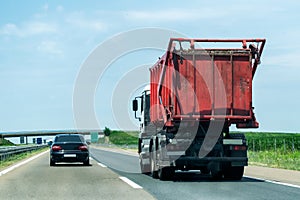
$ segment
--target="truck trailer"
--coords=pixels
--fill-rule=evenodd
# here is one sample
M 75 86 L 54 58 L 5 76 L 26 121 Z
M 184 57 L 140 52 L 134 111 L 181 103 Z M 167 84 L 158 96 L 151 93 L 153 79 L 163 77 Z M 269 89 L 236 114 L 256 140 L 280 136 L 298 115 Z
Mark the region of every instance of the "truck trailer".
M 262 39 L 205 39 L 171 38 L 165 53 L 150 69 L 150 85 L 146 87 L 140 96 L 135 97 L 132 104 L 135 117 L 140 123 L 140 130 L 138 142 L 138 149 L 141 173 L 149 173 L 154 177 L 162 180 L 171 179 L 177 170 L 187 171 L 192 170 L 199 170 L 204 174 L 210 174 L 215 179 L 223 179 L 239 180 L 243 177 L 244 167 L 248 165 L 246 135 L 239 133 L 230 133 L 229 128 L 232 124 L 239 128 L 258 128 L 259 124 L 256 119 L 252 99 L 252 82 L 257 68 L 260 63 L 262 53 L 266 40 Z

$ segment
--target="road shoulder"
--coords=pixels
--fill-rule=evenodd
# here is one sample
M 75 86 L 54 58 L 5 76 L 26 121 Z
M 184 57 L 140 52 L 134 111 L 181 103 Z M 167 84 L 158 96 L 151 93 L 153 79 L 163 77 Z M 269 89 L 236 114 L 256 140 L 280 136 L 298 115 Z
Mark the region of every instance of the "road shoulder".
M 253 177 L 278 182 L 286 183 L 295 185 L 300 186 L 300 171 L 290 170 L 283 169 L 273 168 L 258 166 L 247 166 L 245 169 L 245 176 Z

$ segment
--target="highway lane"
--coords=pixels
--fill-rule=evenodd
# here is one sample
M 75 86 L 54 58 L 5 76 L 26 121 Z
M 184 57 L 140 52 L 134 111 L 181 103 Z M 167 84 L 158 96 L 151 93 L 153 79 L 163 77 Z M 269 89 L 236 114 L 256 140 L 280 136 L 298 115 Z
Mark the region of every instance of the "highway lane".
M 118 199 L 136 199 L 136 197 L 142 197 L 150 200 L 155 199 L 142 189 L 135 189 L 120 179 L 120 176 L 108 168 L 104 168 L 100 166 L 93 160 L 91 160 L 91 166 L 84 166 L 80 164 L 59 164 L 54 167 L 49 167 L 49 153 L 47 153 L 7 173 L 0 176 L 0 199 L 7 200 L 48 199 L 70 199 L 74 200 L 79 199 L 109 199 L 113 200 Z
M 119 174 L 128 178 L 141 186 L 156 198 L 159 199 L 169 200 L 180 199 L 224 199 L 241 199 L 245 200 L 250 199 L 274 199 L 279 200 L 300 199 L 300 189 L 296 188 L 272 183 L 244 177 L 241 181 L 215 181 L 211 179 L 211 177 L 203 175 L 197 172 L 180 172 L 176 174 L 174 180 L 168 181 L 159 181 L 149 176 L 140 174 L 138 163 L 138 157 L 133 154 L 125 154 L 96 148 L 92 148 L 92 154 L 95 159 L 101 163 L 107 166 Z

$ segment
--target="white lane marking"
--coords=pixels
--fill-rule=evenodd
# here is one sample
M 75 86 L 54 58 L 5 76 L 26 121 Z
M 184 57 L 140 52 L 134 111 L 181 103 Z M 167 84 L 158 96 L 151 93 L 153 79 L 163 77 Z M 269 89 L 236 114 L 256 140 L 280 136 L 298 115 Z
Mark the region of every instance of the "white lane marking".
M 289 184 L 291 183 L 286 183 L 278 181 L 274 181 L 265 179 L 259 178 L 248 176 L 244 176 L 242 177 L 253 179 L 260 181 L 262 181 L 275 184 L 280 185 L 287 186 L 291 187 L 298 188 L 300 189 L 300 186 L 299 185 Z
M 91 157 L 89 157 L 90 160 L 95 160 Z
M 107 166 L 103 164 L 98 162 L 97 164 L 102 167 L 105 168 L 107 168 Z
M 41 156 L 49 152 L 51 150 L 46 150 L 48 151 L 43 152 L 32 157 L 12 166 L 0 172 L 0 176 L 1 176 L 21 166 Z
M 125 177 L 119 177 L 120 179 L 132 187 L 132 188 L 137 189 L 142 189 L 142 187 L 134 182 Z

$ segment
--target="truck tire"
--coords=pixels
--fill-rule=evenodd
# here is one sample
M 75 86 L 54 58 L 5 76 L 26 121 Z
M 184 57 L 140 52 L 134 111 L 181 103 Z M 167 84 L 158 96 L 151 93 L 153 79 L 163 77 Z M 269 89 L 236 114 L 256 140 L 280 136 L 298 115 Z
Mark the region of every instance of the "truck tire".
M 223 177 L 223 171 L 218 171 L 212 170 L 211 173 L 212 178 L 215 180 L 221 180 Z
M 206 168 L 201 168 L 200 170 L 201 174 L 202 174 L 206 175 L 210 173 L 210 170 Z
M 164 168 L 160 168 L 158 171 L 158 176 L 160 180 L 169 180 L 173 178 L 175 171 L 173 167 L 162 167 Z
M 230 180 L 241 180 L 243 176 L 244 172 L 244 166 L 237 166 L 233 167 L 228 167 L 228 168 L 224 170 L 224 178 Z

